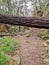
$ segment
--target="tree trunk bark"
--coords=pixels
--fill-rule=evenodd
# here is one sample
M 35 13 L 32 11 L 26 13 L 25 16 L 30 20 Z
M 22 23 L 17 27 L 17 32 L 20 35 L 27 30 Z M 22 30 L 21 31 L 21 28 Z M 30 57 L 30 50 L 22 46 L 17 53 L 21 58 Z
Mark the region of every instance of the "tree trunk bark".
M 21 26 L 25 26 L 38 28 L 45 28 L 49 29 L 49 18 L 45 18 L 44 16 L 44 18 L 38 17 L 20 17 L 12 16 L 4 15 L 0 14 L 0 23 L 8 24 Z

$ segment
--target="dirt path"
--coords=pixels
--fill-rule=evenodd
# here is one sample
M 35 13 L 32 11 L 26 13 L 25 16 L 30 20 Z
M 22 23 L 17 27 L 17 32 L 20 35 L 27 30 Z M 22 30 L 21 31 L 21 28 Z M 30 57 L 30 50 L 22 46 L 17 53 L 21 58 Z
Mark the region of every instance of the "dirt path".
M 26 36 L 19 36 L 20 42 L 20 53 L 22 64 L 23 65 L 46 65 L 44 64 L 43 64 L 41 56 L 41 52 L 43 49 L 41 46 L 42 40 L 41 39 L 37 37 L 37 29 L 34 29 L 32 33 L 32 36 L 29 38 L 24 37 Z

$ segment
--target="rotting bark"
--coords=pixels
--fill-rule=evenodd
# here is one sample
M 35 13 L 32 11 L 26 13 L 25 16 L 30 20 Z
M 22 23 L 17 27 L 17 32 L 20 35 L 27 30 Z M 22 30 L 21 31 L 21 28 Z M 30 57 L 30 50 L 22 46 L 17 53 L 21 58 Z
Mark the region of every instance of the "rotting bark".
M 4 15 L 0 14 L 0 23 L 8 24 L 21 26 L 25 26 L 38 28 L 45 28 L 49 29 L 49 18 L 43 17 L 44 18 L 38 17 L 22 17 L 12 16 Z

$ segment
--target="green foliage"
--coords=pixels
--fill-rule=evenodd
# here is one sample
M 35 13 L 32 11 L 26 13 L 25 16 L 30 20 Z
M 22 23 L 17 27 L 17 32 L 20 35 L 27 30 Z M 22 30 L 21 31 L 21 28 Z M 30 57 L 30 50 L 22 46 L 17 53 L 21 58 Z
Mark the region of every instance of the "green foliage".
M 6 14 L 8 12 L 5 10 L 1 9 L 0 12 L 0 14 Z
M 43 17 L 48 16 L 49 16 L 49 4 L 47 7 L 46 5 L 44 12 L 43 13 Z
M 49 0 L 40 0 L 41 3 L 39 3 L 40 6 L 43 12 L 45 9 L 46 4 L 49 3 Z
M 10 60 L 11 59 L 7 56 L 6 55 L 5 53 L 12 52 L 12 51 L 14 48 L 14 46 L 17 46 L 19 42 L 19 40 L 17 39 L 13 40 L 9 37 L 2 37 L 4 38 L 0 38 L 0 65 L 8 65 L 7 61 L 8 63 Z
M 7 57 L 4 53 L 5 52 L 0 52 L 0 65 L 9 65 L 7 64 L 6 63 L 6 62 L 10 61 L 10 58 Z
M 3 37 L 5 38 L 0 38 L 0 50 L 4 51 L 5 52 L 11 52 L 14 48 L 14 46 L 18 45 L 19 41 L 18 39 L 13 40 L 12 41 L 10 37 Z

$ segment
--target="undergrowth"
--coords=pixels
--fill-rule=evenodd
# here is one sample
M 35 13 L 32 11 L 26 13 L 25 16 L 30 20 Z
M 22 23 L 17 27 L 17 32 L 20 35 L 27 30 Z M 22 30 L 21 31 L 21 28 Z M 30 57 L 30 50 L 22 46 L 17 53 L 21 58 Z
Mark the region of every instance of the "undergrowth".
M 43 39 L 44 39 L 44 40 L 49 38 L 49 30 L 47 29 L 39 29 L 38 32 L 38 36 Z
M 13 40 L 9 37 L 2 37 L 4 38 L 0 38 L 0 65 L 9 65 L 5 63 L 11 60 L 6 56 L 6 53 L 12 52 L 15 46 L 17 46 L 19 44 L 19 40 L 17 39 Z

